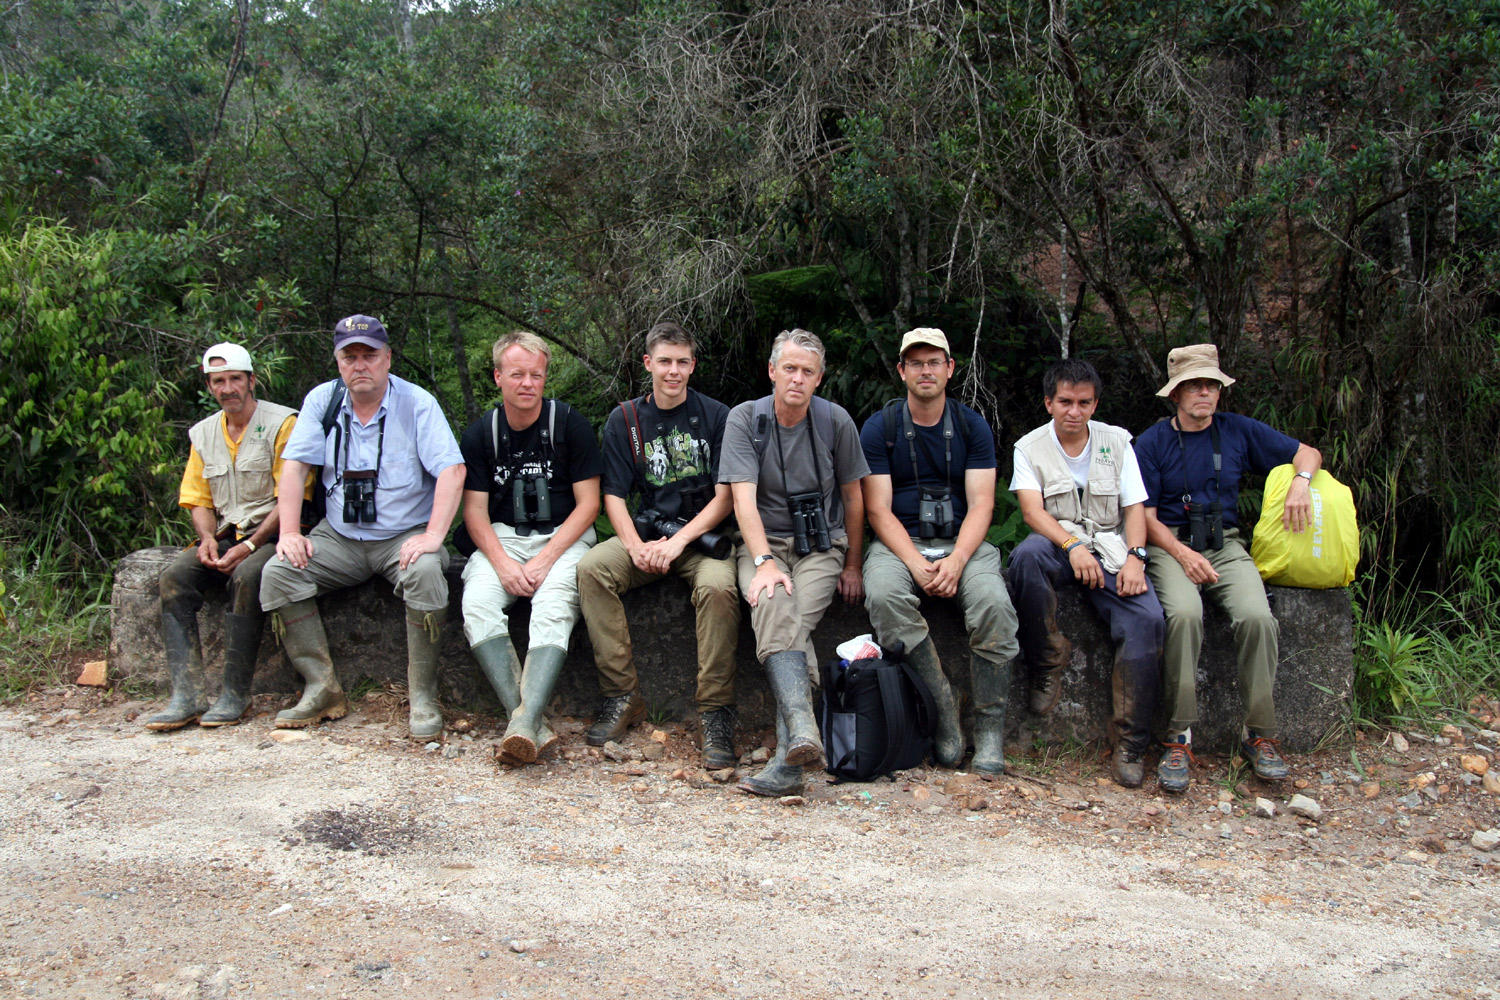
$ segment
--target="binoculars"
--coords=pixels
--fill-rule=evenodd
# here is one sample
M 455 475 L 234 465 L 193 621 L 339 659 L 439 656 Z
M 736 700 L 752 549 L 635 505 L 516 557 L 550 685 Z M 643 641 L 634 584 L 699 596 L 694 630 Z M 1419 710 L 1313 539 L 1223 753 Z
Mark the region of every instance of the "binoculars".
M 795 553 L 800 556 L 807 555 L 812 551 L 825 552 L 832 548 L 821 491 L 810 491 L 788 496 L 789 513 L 792 521 Z
M 548 523 L 552 520 L 548 479 L 541 475 L 524 476 L 516 474 L 511 481 L 512 501 L 512 526 Z
M 343 475 L 343 519 L 345 523 L 356 523 L 373 524 L 377 519 L 376 496 L 376 470 L 348 470 Z
M 918 516 L 920 538 L 953 538 L 956 534 L 953 503 L 949 491 L 932 491 L 923 488 L 920 494 Z
M 1217 500 L 1208 504 L 1205 511 L 1204 506 L 1196 504 L 1184 504 L 1189 520 L 1188 524 L 1178 527 L 1178 538 L 1198 552 L 1222 549 L 1223 545 L 1223 524 L 1221 503 Z

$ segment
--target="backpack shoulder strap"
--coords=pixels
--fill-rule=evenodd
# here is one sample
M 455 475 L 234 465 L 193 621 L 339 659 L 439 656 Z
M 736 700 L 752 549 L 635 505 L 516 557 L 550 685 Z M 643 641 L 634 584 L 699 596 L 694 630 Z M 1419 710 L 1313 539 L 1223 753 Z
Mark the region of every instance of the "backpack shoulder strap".
M 886 730 L 885 746 L 882 758 L 874 767 L 873 775 L 889 775 L 895 768 L 895 763 L 904 753 L 912 725 L 903 691 L 901 666 L 883 661 L 874 668 L 881 700 Z
M 756 400 L 753 407 L 753 414 L 751 430 L 753 446 L 758 460 L 763 457 L 770 434 L 769 421 L 774 418 L 772 404 L 772 397 L 768 396 Z

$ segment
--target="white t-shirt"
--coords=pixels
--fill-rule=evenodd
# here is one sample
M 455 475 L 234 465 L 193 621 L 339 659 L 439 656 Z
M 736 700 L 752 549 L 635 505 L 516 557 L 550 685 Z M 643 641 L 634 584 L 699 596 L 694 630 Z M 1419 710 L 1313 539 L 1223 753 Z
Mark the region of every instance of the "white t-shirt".
M 1148 497 L 1134 451 L 1126 448 L 1120 475 L 1120 503 L 1122 508 L 1143 502 Z M 1055 424 L 1049 424 L 1049 433 L 1053 443 L 1063 456 L 1071 472 L 1075 487 L 1081 490 L 1087 483 L 1091 451 L 1091 441 L 1086 443 L 1077 457 L 1069 456 L 1063 448 L 1056 434 Z M 1009 488 L 1013 493 L 1022 490 L 1042 491 L 1042 487 L 1030 462 L 1017 447 L 1013 452 L 1013 473 Z

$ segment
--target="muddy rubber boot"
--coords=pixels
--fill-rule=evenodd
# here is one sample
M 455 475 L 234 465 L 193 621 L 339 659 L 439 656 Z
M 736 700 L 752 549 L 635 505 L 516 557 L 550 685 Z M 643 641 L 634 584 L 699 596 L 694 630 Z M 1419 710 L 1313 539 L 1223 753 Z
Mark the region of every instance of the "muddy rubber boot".
M 975 752 L 969 768 L 982 776 L 997 776 L 1005 773 L 1004 740 L 1007 696 L 1010 683 L 1011 663 L 997 663 L 974 654 L 971 659 L 971 673 L 975 712 L 974 725 Z
M 437 688 L 439 662 L 440 612 L 420 612 L 408 609 L 407 616 L 409 735 L 414 740 L 432 740 L 442 734 L 443 720 Z
M 208 708 L 203 682 L 203 672 L 196 615 L 187 616 L 164 610 L 161 617 L 161 633 L 172 686 L 171 696 L 164 710 L 143 720 L 142 725 L 150 731 L 171 731 L 181 728 L 197 720 Z
M 520 702 L 510 719 L 502 743 L 502 753 L 507 761 L 526 763 L 534 762 L 545 745 L 541 736 L 545 726 L 543 714 L 561 670 L 566 656 L 566 649 L 556 646 L 539 646 L 528 651 L 519 682 Z
M 263 628 L 263 617 L 259 615 L 244 615 L 230 612 L 225 615 L 225 647 L 222 691 L 211 708 L 198 720 L 201 726 L 211 728 L 237 724 L 250 705 L 252 684 Z
M 929 636 L 907 653 L 907 660 L 920 676 L 928 688 L 935 702 L 938 717 L 933 752 L 934 758 L 939 765 L 946 768 L 955 768 L 962 762 L 965 746 L 956 699 Z
M 789 734 L 785 744 L 785 764 L 795 767 L 823 767 L 824 749 L 811 701 L 811 686 L 807 668 L 806 654 L 799 650 L 774 653 L 767 657 L 764 664 L 769 684 L 778 706 L 778 717 L 784 720 Z
M 776 728 L 778 744 L 775 754 L 761 771 L 740 781 L 737 787 L 752 794 L 768 797 L 777 797 L 800 794 L 804 787 L 803 767 L 787 765 L 785 761 L 787 745 L 790 741 L 787 724 L 778 710 Z
M 521 702 L 520 681 L 521 668 L 509 636 L 498 636 L 483 641 L 471 650 L 482 671 L 507 713 L 507 720 L 514 715 Z M 559 739 L 543 719 L 537 725 L 538 756 L 553 748 Z M 500 758 L 502 763 L 526 763 L 507 757 L 501 745 Z
M 311 598 L 285 605 L 275 612 L 273 623 L 289 662 L 304 679 L 304 687 L 299 703 L 279 713 L 274 722 L 275 728 L 306 728 L 324 719 L 335 720 L 344 717 L 348 711 L 348 704 L 333 667 L 325 633 L 315 600 Z

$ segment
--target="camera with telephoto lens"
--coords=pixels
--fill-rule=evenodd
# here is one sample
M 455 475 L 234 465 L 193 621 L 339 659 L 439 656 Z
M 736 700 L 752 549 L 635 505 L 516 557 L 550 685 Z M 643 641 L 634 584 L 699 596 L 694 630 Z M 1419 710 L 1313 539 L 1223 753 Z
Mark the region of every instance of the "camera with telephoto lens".
M 551 523 L 550 494 L 547 477 L 540 475 L 523 476 L 517 474 L 512 480 L 512 511 L 513 525 Z
M 372 524 L 377 520 L 376 497 L 376 470 L 350 470 L 343 473 L 343 519 L 345 523 L 357 523 Z
M 832 547 L 821 492 L 811 491 L 788 496 L 788 505 L 793 527 L 794 551 L 799 556 L 808 555 L 811 551 L 826 552 Z
M 951 494 L 946 490 L 934 491 L 923 488 L 920 493 L 918 517 L 920 538 L 952 538 L 956 533 L 954 519 L 954 510 Z
M 1222 507 L 1219 501 L 1215 500 L 1207 505 L 1206 510 L 1203 505 L 1189 503 L 1184 505 L 1190 523 L 1178 528 L 1179 539 L 1198 552 L 1217 550 L 1223 548 L 1223 530 Z
M 688 522 L 684 519 L 668 519 L 652 507 L 640 511 L 631 519 L 639 535 L 647 541 L 674 536 Z M 710 531 L 699 536 L 693 543 L 702 551 L 714 559 L 723 559 L 729 556 L 732 550 L 732 542 L 727 536 Z

